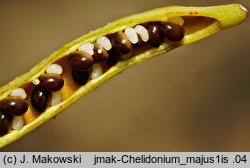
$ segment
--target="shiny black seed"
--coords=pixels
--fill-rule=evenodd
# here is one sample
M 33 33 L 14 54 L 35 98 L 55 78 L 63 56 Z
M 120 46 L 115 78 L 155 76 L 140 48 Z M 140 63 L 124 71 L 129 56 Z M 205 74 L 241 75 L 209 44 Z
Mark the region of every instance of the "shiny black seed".
M 19 97 L 8 97 L 4 99 L 1 102 L 1 110 L 6 114 L 13 115 L 11 116 L 16 116 L 24 114 L 28 109 L 28 103 L 23 99 Z
M 92 56 L 85 52 L 81 51 L 76 51 L 68 55 L 68 62 L 70 66 L 74 69 L 81 71 L 90 70 L 92 68 L 94 60 L 93 60 Z
M 173 41 L 178 41 L 182 40 L 185 34 L 185 31 L 183 27 L 179 25 L 173 23 L 167 22 L 163 22 L 161 26 L 161 30 L 164 36 L 170 40 Z
M 6 134 L 8 131 L 8 126 L 10 122 L 12 117 L 10 115 L 6 114 L 4 114 L 4 113 L 0 111 L 0 134 Z
M 106 65 L 112 66 L 116 64 L 120 59 L 121 58 L 121 54 L 118 53 L 115 49 L 111 49 L 109 52 L 109 56 L 106 62 L 108 64 Z
M 103 47 L 97 44 L 94 44 L 94 51 L 93 58 L 95 62 L 102 62 L 106 61 L 109 56 L 109 55 L 106 49 Z
M 148 42 L 151 46 L 155 47 L 159 47 L 163 41 L 163 36 L 162 36 L 160 23 L 156 22 L 154 23 L 150 23 L 147 27 L 148 32 L 149 34 L 149 38 Z
M 112 39 L 111 41 L 112 45 L 119 53 L 123 55 L 128 54 L 132 51 L 132 45 L 131 43 L 124 33 L 120 31 L 121 32 L 117 32 L 112 35 Z
M 72 76 L 74 80 L 77 84 L 82 85 L 86 84 L 87 80 L 88 82 L 89 75 L 89 71 L 80 71 L 73 69 L 72 70 Z
M 46 110 L 46 109 L 49 105 L 51 101 L 52 95 L 51 91 L 46 90 L 39 86 L 37 87 L 32 91 L 31 96 L 31 101 L 32 105 L 36 111 L 42 112 Z
M 56 91 L 60 90 L 63 86 L 64 84 L 64 80 L 60 75 L 54 74 L 43 74 L 45 75 L 41 75 L 39 79 L 40 81 L 40 86 L 45 89 L 48 90 L 52 91 Z

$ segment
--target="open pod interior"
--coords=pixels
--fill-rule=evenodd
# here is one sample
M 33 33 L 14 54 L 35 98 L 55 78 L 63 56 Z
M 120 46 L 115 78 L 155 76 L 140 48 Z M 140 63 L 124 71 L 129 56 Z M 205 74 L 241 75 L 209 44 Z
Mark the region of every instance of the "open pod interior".
M 57 115 L 61 111 L 76 101 L 80 97 L 95 89 L 99 85 L 125 69 L 131 66 L 180 46 L 186 44 L 196 41 L 212 34 L 224 28 L 223 27 L 221 20 L 215 19 L 215 17 L 201 16 L 202 14 L 187 13 L 175 15 L 162 19 L 164 20 L 149 17 L 145 19 L 136 20 L 139 15 L 133 16 L 119 20 L 102 28 L 88 34 L 66 45 L 57 51 L 37 65 L 29 72 L 0 88 L 0 101 L 2 101 L 8 97 L 15 88 L 23 88 L 28 96 L 25 99 L 28 105 L 27 111 L 21 115 L 23 119 L 23 127 L 17 130 L 12 130 L 13 118 L 8 122 L 8 131 L 0 136 L 0 146 L 3 146 L 17 139 L 27 133 L 41 124 Z M 101 62 L 94 62 L 100 66 L 102 72 L 94 78 L 91 78 L 94 68 L 87 69 L 89 75 L 83 84 L 79 84 L 72 76 L 72 66 L 69 62 L 69 55 L 77 51 L 82 44 L 87 43 L 94 43 L 99 37 L 104 36 L 110 39 L 113 48 L 113 37 L 115 33 L 124 31 L 128 26 L 133 28 L 138 25 L 142 25 L 146 28 L 152 24 L 157 24 L 161 26 L 164 22 L 169 22 L 177 25 L 185 31 L 184 36 L 181 40 L 175 41 L 169 39 L 168 37 L 162 36 L 162 42 L 157 46 L 153 46 L 147 42 L 143 42 L 136 44 L 131 44 L 132 48 L 130 52 L 123 54 L 118 50 L 119 56 L 115 58 L 115 62 L 108 62 L 108 59 Z M 42 75 L 47 73 L 46 68 L 52 64 L 56 64 L 61 66 L 64 72 L 60 75 L 64 81 L 63 87 L 56 91 L 58 96 L 60 94 L 60 102 L 54 105 L 47 104 L 46 109 L 42 112 L 33 107 L 32 102 L 32 91 L 41 84 L 36 85 L 33 81 L 40 78 Z M 114 55 L 112 48 L 109 52 L 109 58 Z M 0 103 L 0 110 L 2 110 L 2 103 Z M 51 91 L 53 97 L 55 92 Z M 134 17 L 136 21 L 132 21 Z M 146 20 L 152 20 L 150 22 Z

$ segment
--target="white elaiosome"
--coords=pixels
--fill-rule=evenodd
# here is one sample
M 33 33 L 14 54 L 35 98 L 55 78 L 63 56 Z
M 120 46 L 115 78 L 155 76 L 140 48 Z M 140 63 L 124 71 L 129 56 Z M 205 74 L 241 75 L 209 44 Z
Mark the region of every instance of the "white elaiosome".
M 241 9 L 245 11 L 246 12 L 248 12 L 247 8 L 243 7 L 245 6 L 239 5 Z
M 46 72 L 52 74 L 60 74 L 58 75 L 62 74 L 63 70 L 61 66 L 57 64 L 53 64 L 49 65 L 46 69 Z
M 57 92 L 52 92 L 52 99 L 50 105 L 53 105 L 51 106 L 56 105 L 62 102 L 62 95 L 61 91 L 55 91 Z
M 141 38 L 143 42 L 147 42 L 149 39 L 149 35 L 147 30 L 144 26 L 140 25 L 138 25 L 134 28 L 135 30 L 139 35 Z
M 103 70 L 100 64 L 97 63 L 93 65 L 91 76 L 91 77 L 89 78 L 94 79 L 98 77 L 103 74 Z
M 13 90 L 12 90 L 10 94 L 10 96 L 16 96 L 20 97 L 24 99 L 28 96 L 27 95 L 24 89 L 22 88 L 17 88 Z
M 173 17 L 175 18 L 171 18 L 170 17 L 169 22 L 177 24 L 181 26 L 184 24 L 184 19 L 181 17 Z
M 31 82 L 35 85 L 39 85 L 40 84 L 40 80 L 39 79 L 35 79 Z
M 134 44 L 138 43 L 139 40 L 138 37 L 136 30 L 133 28 L 129 27 L 125 29 L 124 32 L 127 37 L 132 44 Z
M 13 117 L 12 128 L 14 130 L 18 130 L 22 128 L 24 124 L 24 120 L 23 120 L 22 116 L 15 116 Z
M 96 43 L 100 45 L 106 49 L 107 51 L 111 49 L 112 47 L 111 41 L 106 37 L 104 36 L 102 36 L 98 38 L 97 39 Z
M 79 46 L 78 50 L 86 52 L 91 55 L 95 54 L 94 53 L 94 44 L 93 44 L 89 42 L 85 43 L 83 43 L 83 44 Z

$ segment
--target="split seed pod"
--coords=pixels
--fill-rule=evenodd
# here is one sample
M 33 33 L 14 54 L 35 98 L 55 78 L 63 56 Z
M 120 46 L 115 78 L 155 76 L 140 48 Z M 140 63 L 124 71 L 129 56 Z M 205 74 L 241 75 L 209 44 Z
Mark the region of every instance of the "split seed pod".
M 54 53 L 38 64 L 29 72 L 17 78 L 8 84 L 0 88 L 0 101 L 8 97 L 11 91 L 16 88 L 21 88 L 25 85 L 32 84 L 32 81 L 43 75 L 47 67 L 52 64 L 63 59 L 67 59 L 66 57 L 77 50 L 81 44 L 89 42 L 94 43 L 98 37 L 111 35 L 118 32 L 122 32 L 126 27 L 134 27 L 139 24 L 142 25 L 153 22 L 169 22 L 174 18 L 182 17 L 184 21 L 183 27 L 185 31 L 184 38 L 179 42 L 168 44 L 170 43 L 162 42 L 159 47 L 150 48 L 128 59 L 119 61 L 100 76 L 92 80 L 90 80 L 84 85 L 80 86 L 73 82 L 69 82 L 72 78 L 71 73 L 67 74 L 62 74 L 65 84 L 61 90 L 63 97 L 62 102 L 56 105 L 47 107 L 44 112 L 31 120 L 30 119 L 22 129 L 7 132 L 4 136 L 0 137 L 0 147 L 4 146 L 14 141 L 43 123 L 52 118 L 64 109 L 73 103 L 82 96 L 88 93 L 107 80 L 131 66 L 159 55 L 171 50 L 177 47 L 191 43 L 213 34 L 221 30 L 240 24 L 247 16 L 247 11 L 240 4 L 230 4 L 232 5 L 227 5 L 208 7 L 183 7 L 179 6 L 160 8 L 152 10 L 142 13 L 126 17 L 113 22 L 104 27 L 91 32 L 68 44 Z M 62 68 L 74 68 L 80 71 L 86 71 L 91 69 L 93 61 L 89 55 L 86 56 L 86 62 L 78 57 L 76 59 L 69 61 L 73 65 Z M 192 26 L 188 24 L 194 17 L 200 17 Z M 32 108 L 28 108 L 29 114 L 35 113 Z M 30 94 L 32 89 L 27 88 L 27 94 Z M 109 52 L 109 57 L 112 57 Z

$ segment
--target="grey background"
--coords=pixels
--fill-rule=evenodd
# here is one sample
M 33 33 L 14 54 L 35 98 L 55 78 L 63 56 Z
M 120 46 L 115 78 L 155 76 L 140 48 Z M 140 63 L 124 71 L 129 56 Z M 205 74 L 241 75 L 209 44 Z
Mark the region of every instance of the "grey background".
M 69 167 L 80 168 L 84 167 L 93 168 L 91 167 L 100 168 L 132 168 L 165 167 L 178 168 L 183 167 L 196 168 L 201 165 L 204 168 L 209 168 L 212 166 L 231 168 L 239 167 L 244 168 L 249 168 L 250 162 L 248 161 L 244 162 L 244 158 L 249 158 L 250 152 L 233 152 L 229 153 L 211 152 L 198 152 L 200 153 L 192 152 L 185 153 L 161 152 L 111 152 L 117 162 L 118 163 L 106 163 L 93 165 L 95 156 L 100 157 L 110 157 L 111 153 L 107 152 L 51 152 L 50 153 L 44 152 L 11 152 L 9 153 L 5 152 L 0 154 L 0 160 L 3 161 L 4 159 L 4 155 L 7 155 L 9 157 L 13 157 L 15 154 L 17 162 L 16 161 L 15 167 L 22 167 L 29 168 L 29 167 L 33 168 L 34 166 L 39 167 L 45 166 L 48 168 L 60 168 Z M 58 157 L 72 157 L 73 155 L 77 156 L 81 155 L 81 163 L 53 163 L 53 160 L 58 161 Z M 143 158 L 143 160 L 139 159 L 135 160 L 138 162 L 152 159 L 151 161 L 154 161 L 153 157 L 165 157 L 167 162 L 168 163 L 133 163 L 133 158 L 139 158 Z M 206 157 L 206 162 L 207 162 L 207 158 L 210 158 L 209 163 L 190 163 L 190 159 L 187 161 L 188 156 L 189 157 L 199 158 Z M 38 159 L 39 155 L 46 158 L 49 156 L 52 163 L 35 163 Z M 13 168 L 12 164 L 4 165 L 4 162 L 0 162 L 0 166 L 3 166 L 7 168 Z M 131 156 L 131 163 L 122 163 L 128 161 L 126 156 Z M 22 162 L 25 154 L 25 160 L 29 163 L 20 163 L 21 160 Z M 212 158 L 215 162 L 211 164 Z M 33 158 L 35 158 L 33 164 L 32 162 Z M 227 157 L 228 163 L 225 162 Z M 172 164 L 168 162 L 172 160 Z M 174 159 L 178 157 L 181 159 Z M 222 164 L 222 157 L 224 158 Z M 186 165 L 179 165 L 187 163 Z M 180 163 L 177 162 L 180 160 Z M 79 161 L 80 159 L 76 160 Z
M 128 69 L 81 99 L 58 115 L 56 119 L 49 121 L 17 141 L 5 147 L 0 151 L 250 151 L 250 80 L 249 33 L 250 23 L 248 18 L 244 23 L 234 28 L 229 29 L 190 45 L 181 47 L 161 56 Z M 140 0 L 136 1 L 132 0 L 120 1 L 110 0 L 102 1 L 92 0 L 52 1 L 48 0 L 38 1 L 25 0 L 21 1 L 15 0 L 10 1 L 0 0 L 0 47 L 1 51 L 0 74 L 0 84 L 4 85 L 18 76 L 26 72 L 45 57 L 65 44 L 86 33 L 121 17 L 158 7 L 173 5 L 189 5 L 198 6 L 215 5 L 239 2 L 250 9 L 250 1 L 216 0 L 205 1 L 183 0 L 170 1 L 166 0 L 156 0 L 150 1 Z

